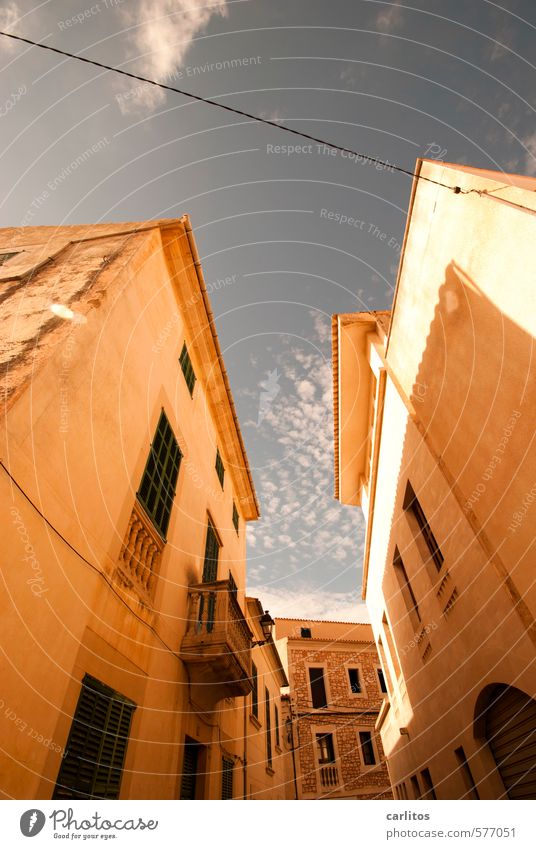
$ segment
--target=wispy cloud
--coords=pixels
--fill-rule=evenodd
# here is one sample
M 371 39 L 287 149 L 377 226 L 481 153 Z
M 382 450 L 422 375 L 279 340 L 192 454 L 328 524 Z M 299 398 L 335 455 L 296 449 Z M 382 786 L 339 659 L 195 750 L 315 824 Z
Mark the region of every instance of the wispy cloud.
M 400 3 L 397 1 L 382 9 L 377 15 L 375 21 L 376 25 L 380 31 L 388 33 L 395 31 L 401 26 L 403 19 L 402 11 L 400 7 Z
M 227 12 L 226 0 L 153 0 L 137 0 L 121 7 L 120 14 L 126 27 L 132 27 L 129 37 L 129 52 L 131 57 L 136 60 L 136 70 L 140 75 L 153 77 L 159 81 L 170 81 L 180 66 L 193 40 L 199 32 L 203 30 L 214 16 L 225 16 Z M 153 86 L 141 84 L 134 91 L 133 96 L 118 101 L 123 112 L 134 111 L 140 108 L 156 108 L 165 98 L 164 91 Z
M 4 31 L 15 33 L 17 32 L 17 24 L 22 14 L 17 2 L 8 2 L 0 6 L 0 28 Z M 0 50 L 5 53 L 9 53 L 14 52 L 17 48 L 17 42 L 11 39 L 3 37 L 0 41 Z
M 261 600 L 264 608 L 269 610 L 272 616 L 284 618 L 323 619 L 352 622 L 370 622 L 366 605 L 359 600 L 357 593 L 328 592 L 324 591 L 316 592 L 306 588 L 294 590 L 278 589 L 260 583 L 248 588 L 248 594 Z
M 525 165 L 524 172 L 530 176 L 536 176 L 536 131 L 531 135 L 523 138 L 523 142 L 526 148 L 525 157 Z

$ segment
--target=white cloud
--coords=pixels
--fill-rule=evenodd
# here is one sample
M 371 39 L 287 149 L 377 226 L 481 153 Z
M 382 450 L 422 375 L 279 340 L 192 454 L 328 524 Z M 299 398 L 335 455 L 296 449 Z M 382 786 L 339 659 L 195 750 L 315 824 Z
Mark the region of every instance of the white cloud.
M 399 0 L 382 9 L 378 14 L 375 21 L 376 25 L 380 31 L 389 33 L 394 31 L 400 27 L 403 17 L 400 6 Z
M 17 29 L 16 25 L 21 17 L 21 12 L 16 2 L 10 2 L 3 4 L 0 8 L 0 29 L 7 32 L 16 33 Z M 13 53 L 21 44 L 9 38 L 3 37 L 0 41 L 0 49 L 5 53 Z
M 136 73 L 173 85 L 173 79 L 196 35 L 207 26 L 213 16 L 225 16 L 227 12 L 226 0 L 137 0 L 121 7 L 121 16 L 125 25 L 132 28 L 130 35 L 130 56 L 135 60 Z M 128 97 L 118 97 L 119 106 L 124 113 L 144 108 L 156 108 L 165 98 L 165 91 L 146 84 L 138 84 L 128 91 Z
M 353 622 L 370 622 L 369 615 L 366 606 L 359 598 L 357 592 L 353 593 L 332 592 L 319 588 L 317 591 L 271 587 L 260 583 L 248 588 L 248 595 L 259 598 L 263 605 L 264 609 L 268 609 L 273 617 L 282 617 Z
M 532 176 L 536 176 L 536 132 L 530 136 L 526 137 L 522 140 L 527 150 L 525 154 L 525 166 L 524 170 L 526 175 Z

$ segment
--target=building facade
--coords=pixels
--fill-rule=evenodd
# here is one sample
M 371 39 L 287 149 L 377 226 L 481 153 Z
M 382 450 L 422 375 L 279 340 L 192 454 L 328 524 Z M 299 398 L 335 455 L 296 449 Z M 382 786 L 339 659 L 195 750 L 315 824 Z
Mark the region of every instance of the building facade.
M 257 502 L 189 218 L 81 227 L 16 228 L 0 230 L 2 428 L 0 481 L 3 508 L 1 666 L 2 679 L 0 789 L 7 798 L 160 798 L 238 798 L 251 795 L 247 772 L 247 750 L 253 666 L 252 649 L 260 602 L 246 612 L 246 523 L 259 517 Z M 269 711 L 273 719 L 278 691 L 274 646 L 253 648 L 270 683 Z M 259 795 L 274 785 L 278 762 L 274 755 L 270 776 L 264 768 L 253 781 Z
M 536 389 L 534 360 L 535 294 L 536 180 L 429 161 L 418 161 L 392 314 L 384 312 L 338 315 L 333 317 L 333 344 L 335 415 L 335 495 L 342 503 L 360 505 L 366 518 L 363 588 L 390 695 L 390 709 L 382 718 L 381 733 L 397 798 L 536 799 L 536 585 L 534 579 L 534 416 Z
M 384 707 L 386 688 L 370 625 L 352 623 L 287 619 L 277 619 L 276 623 L 276 638 L 287 640 L 287 658 L 290 687 L 288 698 L 284 698 L 284 714 L 287 742 L 291 750 L 287 757 L 287 798 L 312 799 L 368 799 L 393 798 L 381 740 L 375 726 Z

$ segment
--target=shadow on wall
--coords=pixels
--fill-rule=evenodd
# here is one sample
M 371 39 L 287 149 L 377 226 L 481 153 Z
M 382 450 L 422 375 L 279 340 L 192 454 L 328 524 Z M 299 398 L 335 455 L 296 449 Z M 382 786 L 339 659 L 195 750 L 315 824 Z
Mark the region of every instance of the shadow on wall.
M 452 261 L 447 267 L 409 400 L 414 412 L 404 434 L 382 589 L 387 606 L 383 641 L 393 652 L 389 626 L 398 636 L 393 668 L 402 667 L 411 707 L 431 718 L 427 734 L 451 715 L 452 740 L 441 740 L 436 762 L 444 765 L 443 775 L 437 775 L 436 790 L 444 779 L 452 786 L 455 763 L 452 755 L 462 733 L 476 751 L 481 750 L 481 760 L 489 777 L 483 794 L 512 797 L 536 768 L 536 756 L 527 752 L 536 735 L 518 738 L 516 751 L 524 751 L 528 762 L 511 787 L 500 757 L 512 758 L 494 745 L 495 736 L 485 736 L 486 720 L 498 699 L 496 686 L 482 698 L 481 689 L 494 677 L 493 664 L 501 664 L 500 679 L 514 685 L 519 674 L 535 662 L 534 643 L 527 639 L 515 646 L 521 629 L 534 640 L 534 612 L 536 603 L 529 560 L 534 543 L 528 521 L 513 534 L 507 528 L 533 485 L 530 468 L 534 469 L 534 435 L 529 411 L 536 406 L 534 337 L 504 314 L 461 267 Z M 516 707 L 510 695 L 502 701 L 525 717 L 536 705 L 526 694 Z M 500 640 L 493 634 L 495 606 L 509 610 L 500 625 Z M 425 742 L 401 737 L 390 756 L 403 756 L 404 747 Z M 485 682 L 475 671 L 475 661 L 481 666 L 484 655 L 490 667 Z M 397 355 L 403 372 L 403 342 Z M 477 723 L 473 724 L 474 710 L 478 702 Z M 429 450 L 437 462 L 429 464 Z M 413 765 L 421 771 L 430 764 Z

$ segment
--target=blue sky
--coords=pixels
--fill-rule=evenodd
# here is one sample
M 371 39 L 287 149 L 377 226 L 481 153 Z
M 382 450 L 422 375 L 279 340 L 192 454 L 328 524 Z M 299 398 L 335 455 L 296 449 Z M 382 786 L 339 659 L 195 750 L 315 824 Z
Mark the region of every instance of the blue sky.
M 262 518 L 249 531 L 249 586 L 276 615 L 363 619 L 359 601 L 363 524 L 359 513 L 333 500 L 330 325 L 331 313 L 391 306 L 411 181 L 403 175 L 365 165 L 303 141 L 301 150 L 288 150 L 301 141 L 284 133 L 57 56 L 1 40 L 1 178 L 0 226 L 51 224 L 191 216 L 262 509 Z M 487 0 L 415 0 L 411 2 L 287 0 L 144 0 L 51 0 L 39 3 L 10 1 L 0 4 L 0 27 L 152 77 L 412 169 L 418 155 L 521 173 L 536 174 L 535 71 L 533 63 L 536 10 L 529 0 L 494 3 Z

